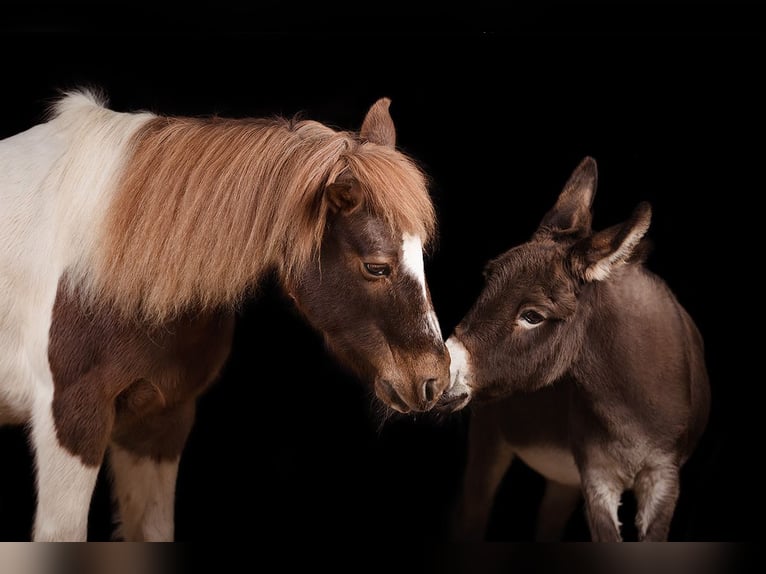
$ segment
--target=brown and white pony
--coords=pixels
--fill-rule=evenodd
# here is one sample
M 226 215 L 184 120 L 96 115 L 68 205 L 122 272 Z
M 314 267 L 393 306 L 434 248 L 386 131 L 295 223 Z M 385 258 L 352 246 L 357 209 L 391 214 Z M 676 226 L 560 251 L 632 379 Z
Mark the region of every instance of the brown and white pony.
M 85 540 L 89 505 L 100 466 L 109 452 L 122 534 L 133 540 L 171 540 L 173 536 L 173 498 L 179 459 L 194 418 L 195 400 L 219 374 L 230 350 L 235 309 L 245 298 L 255 296 L 265 277 L 274 275 L 340 362 L 374 386 L 375 393 L 388 407 L 404 413 L 431 409 L 449 382 L 449 360 L 425 280 L 423 252 L 435 233 L 435 213 L 422 169 L 395 147 L 395 130 L 386 97 L 371 106 L 358 132 L 339 131 L 315 121 L 278 118 L 164 117 L 149 113 L 120 113 L 108 109 L 102 97 L 89 90 L 65 93 L 54 104 L 50 120 L 0 142 L 0 423 L 27 424 L 34 449 L 38 496 L 33 538 L 37 540 Z
M 487 265 L 485 289 L 446 342 L 452 357 L 452 387 L 442 397 L 446 409 L 455 411 L 471 403 L 467 465 L 457 514 L 456 535 L 466 538 L 483 538 L 498 486 L 515 456 L 546 478 L 546 489 L 538 516 L 537 539 L 557 539 L 583 494 L 591 537 L 600 541 L 621 541 L 618 507 L 624 490 L 633 490 L 637 505 L 636 525 L 640 540 L 666 540 L 679 492 L 679 472 L 703 433 L 708 418 L 710 395 L 702 338 L 694 323 L 663 280 L 644 267 L 645 235 L 650 225 L 650 206 L 642 202 L 627 222 L 593 233 L 591 207 L 598 178 L 595 161 L 587 157 L 572 175 L 555 204 L 527 243 L 514 247 Z

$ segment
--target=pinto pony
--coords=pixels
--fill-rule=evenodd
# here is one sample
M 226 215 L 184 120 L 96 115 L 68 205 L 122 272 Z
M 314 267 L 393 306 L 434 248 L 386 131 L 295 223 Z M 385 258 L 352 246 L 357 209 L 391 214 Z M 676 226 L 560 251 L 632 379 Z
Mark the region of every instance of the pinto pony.
M 122 113 L 108 109 L 103 97 L 91 90 L 74 90 L 58 98 L 47 121 L 0 142 L 0 424 L 28 424 L 35 460 L 38 495 L 33 540 L 86 540 L 88 508 L 100 466 L 109 451 L 123 536 L 136 540 L 171 540 L 173 536 L 173 500 L 179 457 L 192 424 L 196 397 L 217 377 L 229 353 L 236 305 L 254 294 L 265 277 L 272 273 L 341 363 L 372 384 L 379 399 L 398 412 L 430 410 L 449 383 L 449 360 L 425 279 L 423 253 L 435 234 L 436 221 L 425 175 L 411 159 L 395 148 L 395 129 L 384 97 L 370 107 L 358 132 L 339 131 L 312 120 L 164 117 L 149 113 Z
M 593 232 L 591 208 L 596 189 L 597 171 L 594 159 L 586 158 L 575 171 L 529 241 L 509 250 L 486 265 L 486 287 L 446 342 L 451 354 L 452 387 L 442 395 L 445 408 L 457 410 L 473 402 L 469 430 L 469 451 L 455 533 L 464 538 L 483 538 L 497 487 L 515 456 L 546 478 L 546 489 L 538 516 L 537 539 L 557 539 L 583 494 L 591 537 L 597 541 L 621 541 L 618 507 L 624 490 L 633 490 L 637 504 L 636 524 L 640 540 L 657 541 L 666 540 L 680 490 L 679 470 L 693 452 L 705 428 L 710 406 L 710 392 L 701 333 L 665 282 L 642 264 L 647 251 L 644 238 L 650 224 L 650 204 L 640 203 L 627 221 Z

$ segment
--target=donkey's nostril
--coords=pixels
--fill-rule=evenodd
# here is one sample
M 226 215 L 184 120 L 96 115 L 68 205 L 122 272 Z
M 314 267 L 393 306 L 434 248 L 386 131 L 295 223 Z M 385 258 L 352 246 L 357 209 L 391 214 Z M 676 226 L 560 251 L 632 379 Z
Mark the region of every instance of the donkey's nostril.
M 433 401 L 437 397 L 438 389 L 437 390 L 438 380 L 435 378 L 429 378 L 424 382 L 423 386 L 423 390 L 425 401 L 429 403 Z

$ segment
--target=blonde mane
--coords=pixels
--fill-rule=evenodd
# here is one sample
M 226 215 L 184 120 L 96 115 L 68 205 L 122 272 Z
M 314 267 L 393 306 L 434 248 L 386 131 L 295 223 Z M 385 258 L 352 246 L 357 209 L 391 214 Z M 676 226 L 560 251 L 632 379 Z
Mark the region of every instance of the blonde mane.
M 435 232 L 435 213 L 427 187 L 427 178 L 412 159 L 392 148 L 364 141 L 354 132 L 337 131 L 315 121 L 291 121 L 284 118 L 252 119 L 153 117 L 134 135 L 131 150 L 103 225 L 94 273 L 90 281 L 92 298 L 113 302 L 120 309 L 158 322 L 184 310 L 237 304 L 272 269 L 284 280 L 291 278 L 319 252 L 329 208 L 323 196 L 325 187 L 344 173 L 353 175 L 363 191 L 365 208 L 385 220 L 393 230 L 419 235 L 427 243 Z

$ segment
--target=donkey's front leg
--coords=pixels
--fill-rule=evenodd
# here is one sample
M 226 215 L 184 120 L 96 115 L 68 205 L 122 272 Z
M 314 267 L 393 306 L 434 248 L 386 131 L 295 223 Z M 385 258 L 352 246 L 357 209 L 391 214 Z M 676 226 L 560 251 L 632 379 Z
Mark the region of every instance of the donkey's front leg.
M 592 540 L 598 542 L 617 542 L 622 540 L 620 529 L 621 525 L 618 518 L 618 510 L 624 488 L 620 480 L 611 473 L 602 469 L 587 468 L 580 471 L 583 478 L 583 491 L 586 515 Z
M 59 439 L 59 433 L 67 433 L 71 428 L 57 428 L 54 418 L 51 393 L 42 393 L 35 401 L 31 433 L 36 465 L 37 491 L 37 503 L 33 537 L 33 541 L 86 541 L 89 508 L 103 455 L 103 447 L 98 447 L 99 438 L 95 439 L 90 457 L 81 457 L 74 454 L 62 445 Z M 80 429 L 81 433 L 99 432 L 91 427 L 93 420 Z M 63 424 L 77 426 L 76 416 Z
M 568 522 L 575 511 L 581 499 L 581 487 L 562 484 L 547 478 L 544 493 L 538 512 L 535 534 L 535 542 L 554 542 L 561 541 Z
M 463 477 L 462 492 L 453 518 L 452 535 L 457 540 L 466 541 L 470 540 L 479 541 L 484 540 L 497 490 L 514 457 L 513 448 L 506 441 L 491 412 L 478 409 L 471 414 L 469 426 L 467 462 Z
M 663 464 L 658 464 L 642 470 L 635 479 L 634 491 L 637 503 L 636 523 L 639 540 L 646 541 L 667 541 L 671 522 L 679 494 L 679 471 L 677 465 L 670 461 Z

